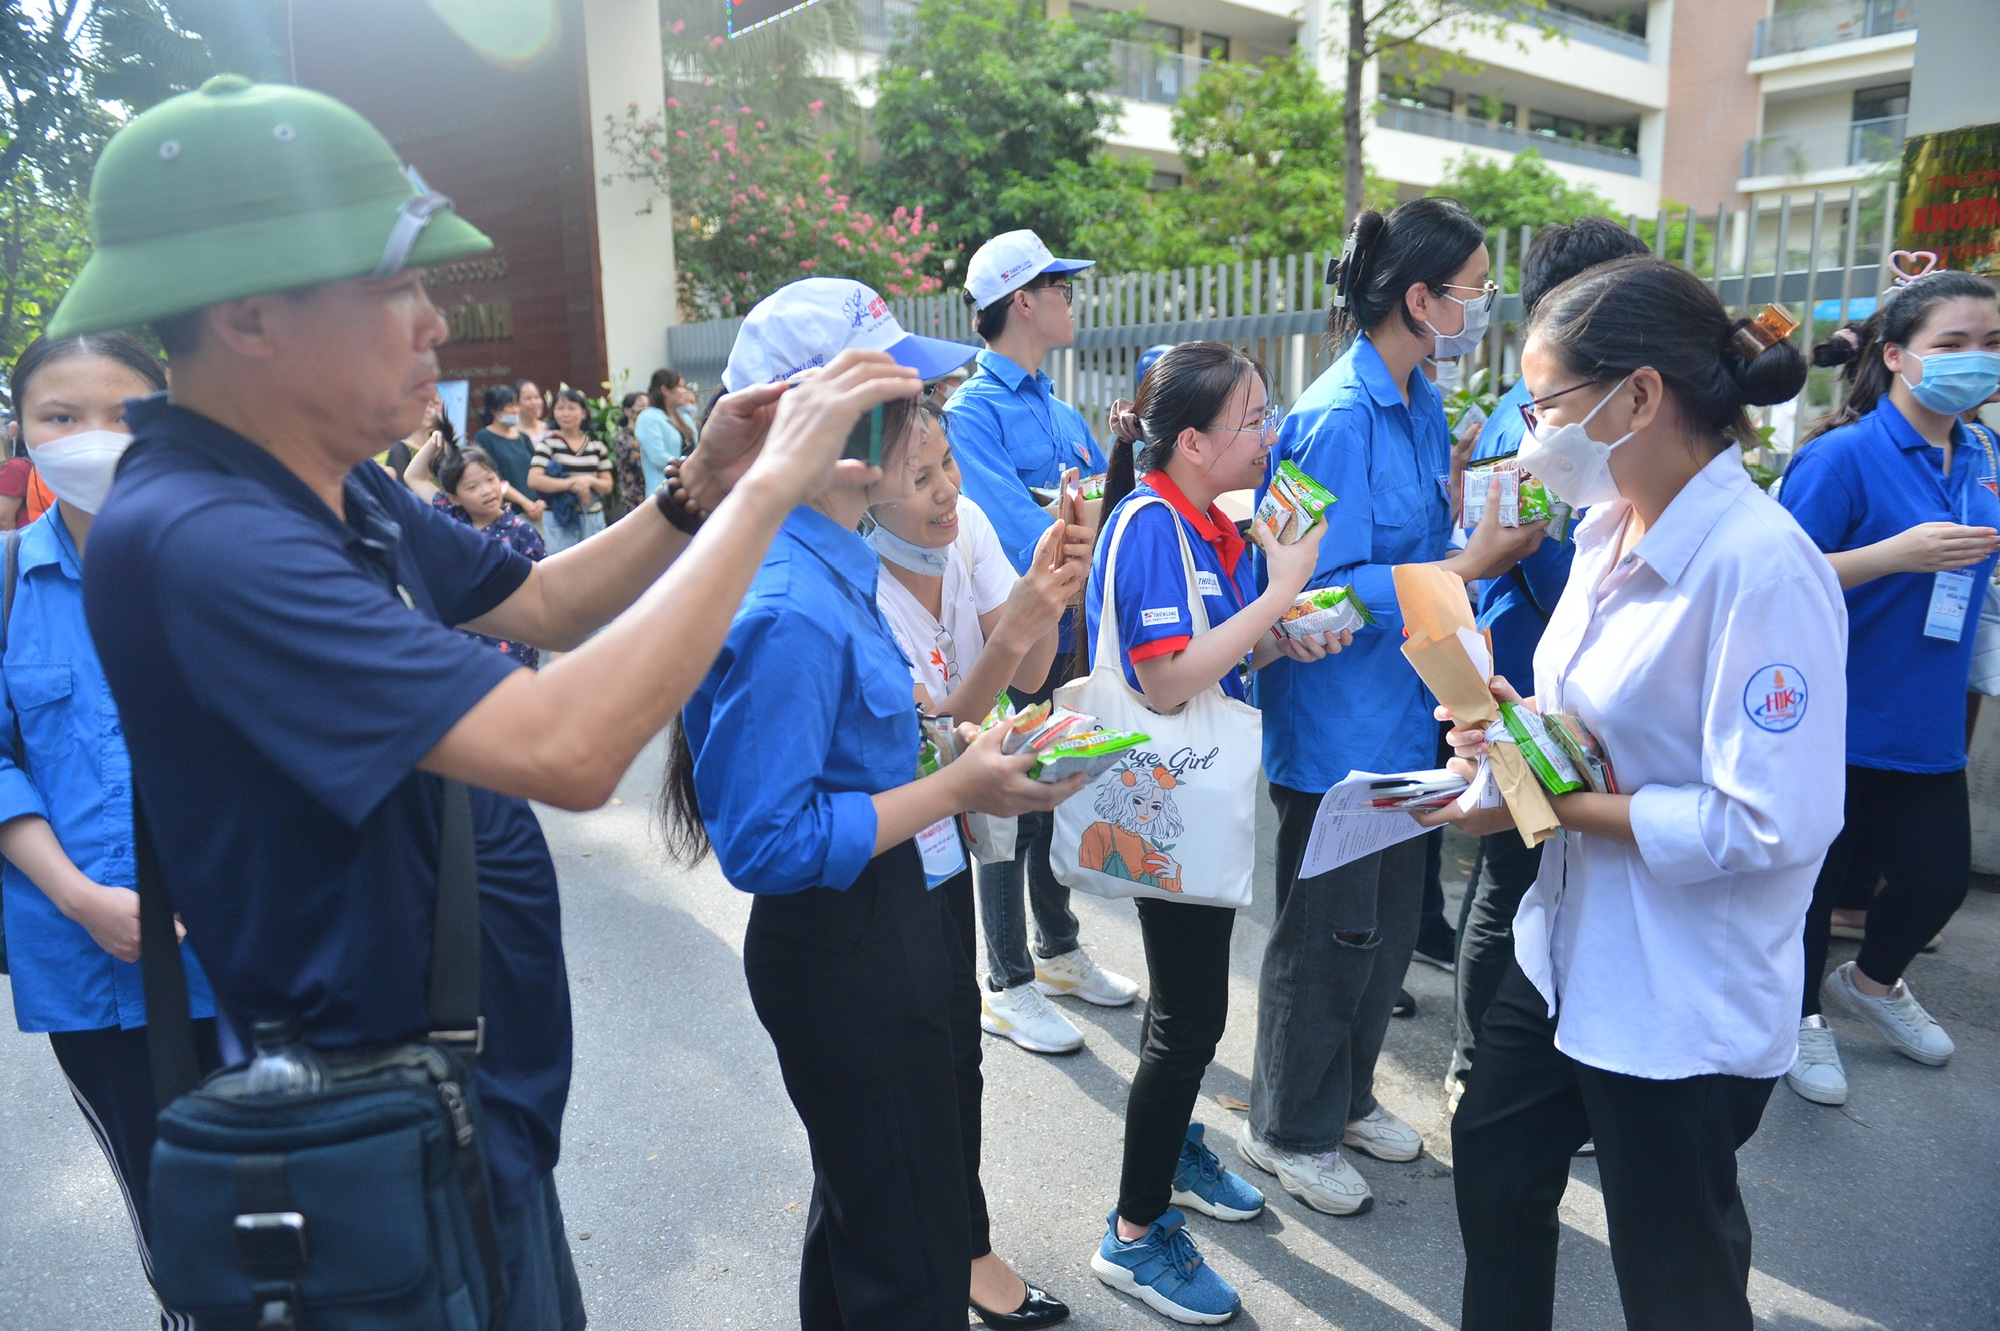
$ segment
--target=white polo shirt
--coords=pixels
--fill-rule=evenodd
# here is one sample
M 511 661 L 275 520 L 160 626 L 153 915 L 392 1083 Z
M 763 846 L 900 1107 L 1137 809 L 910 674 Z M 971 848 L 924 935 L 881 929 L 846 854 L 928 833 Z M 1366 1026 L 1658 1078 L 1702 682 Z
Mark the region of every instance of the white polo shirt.
M 1660 1080 L 1716 1073 L 1761 1078 L 1781 1076 L 1793 1061 L 1803 981 L 1802 929 L 1821 861 L 1843 824 L 1847 621 L 1844 601 L 1832 568 L 1788 513 L 1754 486 L 1733 445 L 1691 480 L 1629 554 L 1613 561 L 1630 505 L 1622 501 L 1594 507 L 1577 530 L 1574 569 L 1535 655 L 1535 685 L 1542 709 L 1578 713 L 1602 741 L 1630 807 L 1637 845 L 1564 831 L 1546 845 L 1537 881 L 1524 898 L 1514 924 L 1515 956 L 1558 1020 L 1556 1045 L 1570 1057 L 1605 1070 Z

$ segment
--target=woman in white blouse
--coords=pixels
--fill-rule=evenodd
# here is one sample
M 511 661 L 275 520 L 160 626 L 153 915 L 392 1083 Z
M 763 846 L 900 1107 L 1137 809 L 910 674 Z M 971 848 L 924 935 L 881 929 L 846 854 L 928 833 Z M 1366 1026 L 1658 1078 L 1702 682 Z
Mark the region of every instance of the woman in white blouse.
M 1804 358 L 1787 342 L 1763 350 L 1696 277 L 1660 260 L 1635 257 L 1588 270 L 1545 296 L 1529 325 L 1521 366 L 1534 396 L 1521 462 L 1573 506 L 1588 506 L 1569 583 L 1535 655 L 1535 708 L 1578 715 L 1602 741 L 1620 792 L 1555 795 L 1559 831 L 1514 922 L 1516 962 L 1483 1020 L 1478 1061 L 1453 1124 L 1455 1188 L 1467 1264 L 1462 1325 L 1468 1331 L 1551 1326 L 1560 1201 L 1574 1150 L 1594 1138 L 1623 1308 L 1629 1328 L 1749 1331 L 1750 1224 L 1737 1187 L 1735 1152 L 1754 1133 L 1774 1083 L 1793 1061 L 1804 920 L 1817 870 L 1842 821 L 1847 617 L 1836 577 L 1803 531 L 1744 471 L 1740 446 L 1753 438 L 1744 407 L 1789 400 L 1805 382 Z M 1481 834 L 1509 825 L 1504 809 L 1442 818 Z M 1462 768 L 1485 750 L 1477 730 L 1452 731 Z

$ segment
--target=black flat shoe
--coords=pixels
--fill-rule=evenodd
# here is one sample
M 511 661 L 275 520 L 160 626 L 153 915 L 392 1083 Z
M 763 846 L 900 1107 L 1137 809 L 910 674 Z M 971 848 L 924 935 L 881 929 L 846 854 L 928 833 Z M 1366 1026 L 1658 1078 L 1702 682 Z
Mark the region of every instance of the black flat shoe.
M 1031 1284 L 1026 1284 L 1026 1298 L 1013 1312 L 998 1313 L 985 1309 L 976 1301 L 969 1300 L 970 1307 L 984 1326 L 1012 1331 L 1051 1326 L 1064 1321 L 1071 1315 L 1069 1307 Z
M 1413 1016 L 1416 1010 L 1416 1002 L 1406 989 L 1400 989 L 1392 1007 L 1392 1017 L 1403 1018 Z

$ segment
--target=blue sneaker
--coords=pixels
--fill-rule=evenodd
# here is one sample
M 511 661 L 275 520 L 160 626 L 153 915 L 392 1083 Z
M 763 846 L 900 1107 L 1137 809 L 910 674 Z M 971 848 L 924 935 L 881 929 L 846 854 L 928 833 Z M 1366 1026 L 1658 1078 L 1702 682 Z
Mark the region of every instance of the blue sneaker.
M 1171 1197 L 1173 1203 L 1224 1221 L 1247 1221 L 1259 1214 L 1265 1205 L 1264 1195 L 1248 1181 L 1224 1168 L 1215 1153 L 1205 1146 L 1203 1124 L 1191 1124 L 1181 1151 Z
M 1107 1219 L 1107 1233 L 1091 1262 L 1092 1269 L 1106 1285 L 1138 1298 L 1159 1313 L 1183 1324 L 1214 1325 L 1228 1321 L 1241 1309 L 1237 1292 L 1206 1264 L 1185 1228 L 1184 1215 L 1171 1207 L 1154 1222 L 1142 1238 L 1128 1243 L 1118 1238 L 1115 1209 Z

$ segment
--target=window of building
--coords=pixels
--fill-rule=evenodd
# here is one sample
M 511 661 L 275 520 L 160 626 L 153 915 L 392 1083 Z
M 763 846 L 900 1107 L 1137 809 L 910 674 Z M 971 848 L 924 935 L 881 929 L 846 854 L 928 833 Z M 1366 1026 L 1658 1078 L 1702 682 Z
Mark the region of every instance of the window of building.
M 1403 79 L 1397 78 L 1388 81 L 1384 86 L 1383 96 L 1387 100 L 1404 105 L 1436 110 L 1449 114 L 1453 108 L 1454 90 L 1438 85 L 1415 86 Z
M 1530 111 L 1528 128 L 1531 134 L 1582 142 L 1587 141 L 1589 134 L 1589 124 L 1580 119 L 1538 111 Z
M 1467 94 L 1467 113 L 1470 118 L 1490 122 L 1498 127 L 1511 130 L 1518 127 L 1519 112 L 1517 104 L 1504 101 L 1490 94 Z
M 1203 31 L 1200 36 L 1200 55 L 1207 59 L 1221 61 L 1229 59 L 1230 39 L 1227 35 Z
M 1148 189 L 1154 193 L 1179 189 L 1183 183 L 1183 177 L 1180 173 L 1158 170 L 1154 170 L 1148 184 Z
M 1860 122 L 1906 115 L 1908 111 L 1910 86 L 1907 82 L 1857 90 L 1853 97 L 1853 121 Z
M 1627 154 L 1635 153 L 1637 149 L 1639 127 L 1636 121 L 1622 123 L 1604 124 L 1596 126 L 1596 141 L 1599 145 Z
M 1140 20 L 1133 25 L 1131 40 L 1143 43 L 1164 45 L 1177 53 L 1182 47 L 1184 29 L 1179 26 L 1148 20 Z

